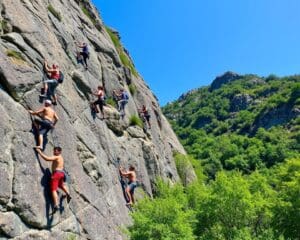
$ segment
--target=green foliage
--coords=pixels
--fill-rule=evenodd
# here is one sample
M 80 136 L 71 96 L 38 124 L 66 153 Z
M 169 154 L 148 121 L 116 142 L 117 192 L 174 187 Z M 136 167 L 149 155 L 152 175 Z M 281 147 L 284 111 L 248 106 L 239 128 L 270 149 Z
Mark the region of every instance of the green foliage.
M 129 120 L 129 125 L 132 126 L 138 126 L 142 128 L 143 128 L 143 122 L 138 116 L 134 115 L 132 115 Z
M 61 22 L 62 20 L 61 14 L 56 10 L 54 8 L 50 3 L 47 8 L 50 13 L 51 11 L 51 13 L 55 18 Z
M 266 79 L 266 81 L 270 81 L 278 79 L 278 77 L 274 74 L 270 74 Z
M 117 50 L 121 61 L 123 65 L 129 68 L 134 76 L 138 76 L 138 74 L 132 62 L 129 58 L 127 54 L 125 52 L 122 45 L 121 44 L 119 39 L 117 35 L 112 32 L 110 28 L 106 27 L 106 30 L 115 46 Z
M 245 178 L 240 174 L 236 172 L 230 173 L 220 172 L 217 176 L 215 181 L 209 186 L 209 193 L 202 203 L 200 211 L 198 216 L 199 222 L 197 229 L 198 234 L 203 235 L 205 239 L 240 239 L 238 236 L 242 233 L 250 236 L 244 239 L 250 239 L 254 231 L 258 236 L 266 226 L 268 228 L 271 221 L 272 215 L 271 211 L 274 193 L 268 184 L 265 178 L 257 173 L 251 179 Z
M 117 103 L 116 102 L 112 97 L 108 97 L 105 102 L 106 102 L 106 104 L 113 106 L 115 109 L 117 107 Z
M 88 10 L 84 5 L 81 5 L 81 9 L 83 13 L 87 16 L 94 25 L 96 24 L 96 21 L 92 16 Z
M 8 24 L 6 20 L 0 20 L 0 29 L 3 30 L 4 34 L 5 33 L 9 32 Z
M 136 211 L 132 215 L 134 223 L 129 229 L 129 235 L 131 240 L 150 239 L 158 239 L 171 240 L 175 239 L 186 240 L 191 240 L 195 239 L 193 234 L 192 227 L 194 220 L 194 212 L 187 208 L 187 200 L 182 187 L 179 185 L 171 186 L 158 180 L 157 187 L 157 197 L 154 199 L 147 198 L 140 201 L 136 207 Z
M 281 78 L 270 76 L 266 79 L 252 80 L 254 75 L 247 75 L 240 79 L 223 86 L 217 90 L 211 91 L 207 88 L 201 88 L 185 95 L 179 100 L 165 106 L 163 110 L 171 123 L 190 156 L 178 154 L 174 155 L 176 166 L 182 185 L 176 184 L 172 187 L 161 181 L 157 181 L 154 200 L 147 199 L 139 203 L 136 211 L 133 215 L 134 222 L 129 231 L 133 239 L 186 239 L 174 234 L 173 222 L 169 219 L 174 218 L 178 221 L 181 236 L 191 236 L 187 239 L 214 240 L 287 240 L 299 239 L 300 231 L 300 118 L 290 118 L 289 112 L 299 107 L 300 87 L 300 76 Z M 236 99 L 241 99 L 244 95 L 246 100 L 251 96 L 251 101 L 246 104 L 236 107 Z M 191 164 L 199 179 L 192 182 L 187 181 L 191 174 Z M 185 220 L 185 213 L 190 213 Z
M 171 185 L 160 180 L 156 181 L 155 196 L 153 200 L 146 198 L 138 203 L 133 214 L 134 223 L 128 230 L 131 239 L 190 239 L 213 240 L 217 239 L 228 240 L 259 240 L 298 239 L 299 233 L 299 189 L 300 163 L 299 159 L 293 159 L 266 173 L 256 171 L 249 175 L 244 176 L 240 172 L 234 171 L 230 172 L 220 171 L 214 180 L 208 182 L 196 181 L 184 187 L 179 184 Z
M 26 62 L 26 60 L 21 53 L 11 49 L 9 49 L 6 51 L 6 55 L 15 59 L 20 60 Z
M 300 176 L 300 158 L 296 159 L 292 159 L 281 165 L 276 168 L 271 178 L 273 184 L 278 192 L 278 198 L 274 207 L 274 216 L 273 224 L 274 228 L 283 233 L 286 238 L 294 239 L 298 239 L 300 235 Z
M 132 96 L 134 96 L 137 90 L 136 86 L 132 83 L 129 85 L 128 86 L 129 90 Z
M 202 168 L 198 161 L 188 155 L 184 155 L 179 153 L 175 153 L 174 156 L 177 171 L 181 180 L 182 184 L 185 186 L 198 179 L 200 180 L 198 181 L 204 181 L 205 179 Z M 197 173 L 196 174 L 195 179 L 193 172 Z
M 70 232 L 67 236 L 66 240 L 76 240 L 77 238 L 75 234 L 71 233 Z
M 86 15 L 96 28 L 100 31 L 102 30 L 101 25 L 98 24 L 96 18 L 92 16 L 92 15 L 88 9 L 82 4 L 80 4 L 80 5 L 82 12 Z
M 300 156 L 299 133 L 299 122 L 297 118 L 293 119 L 289 113 L 300 106 L 300 76 L 294 76 L 282 78 L 271 76 L 266 79 L 251 75 L 245 75 L 240 79 L 224 85 L 219 89 L 211 91 L 206 87 L 195 90 L 176 101 L 165 106 L 163 110 L 188 153 L 192 155 L 195 159 L 200 160 L 205 172 L 210 178 L 214 178 L 217 172 L 223 169 L 228 170 L 238 169 L 247 174 L 257 169 L 270 167 L 287 159 Z M 250 99 L 248 103 L 235 101 L 239 99 Z

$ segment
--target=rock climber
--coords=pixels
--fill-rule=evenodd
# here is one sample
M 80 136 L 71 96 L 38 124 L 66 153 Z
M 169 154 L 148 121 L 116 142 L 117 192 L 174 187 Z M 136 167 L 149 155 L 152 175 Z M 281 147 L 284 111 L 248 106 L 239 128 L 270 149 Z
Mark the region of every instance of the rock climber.
M 139 108 L 139 112 L 146 121 L 148 125 L 149 129 L 151 129 L 150 116 L 149 112 L 145 105 L 144 104 L 140 110 Z
M 43 79 L 44 89 L 44 94 L 40 95 L 40 97 L 47 97 L 48 94 L 52 99 L 51 99 L 54 105 L 58 104 L 57 103 L 57 97 L 55 91 L 59 83 L 58 81 L 60 77 L 60 71 L 58 65 L 54 64 L 53 63 L 52 68 L 48 66 L 46 59 L 44 62 L 44 68 L 47 74 L 47 76 L 49 76 L 50 77 L 46 79 L 46 78 Z M 51 91 L 49 92 L 48 93 L 48 88 Z
M 47 99 L 47 100 L 44 101 L 44 107 L 36 111 L 29 110 L 28 112 L 32 115 L 33 115 L 37 116 L 33 119 L 33 125 L 35 129 L 38 133 L 38 143 L 37 148 L 43 149 L 43 136 L 47 134 L 49 130 L 53 129 L 58 120 L 58 117 L 56 113 L 51 106 L 51 101 Z
M 83 57 L 83 60 L 84 64 L 83 64 L 85 67 L 85 69 L 88 69 L 87 59 L 89 59 L 89 50 L 87 44 L 85 43 L 79 44 L 81 43 L 76 43 L 77 46 L 83 50 L 78 53 Z
M 103 118 L 103 119 L 105 118 L 104 113 L 105 98 L 105 94 L 104 89 L 102 86 L 98 86 L 97 91 L 92 94 L 98 97 L 98 99 L 94 102 L 92 103 L 94 108 L 95 108 L 95 109 L 98 114 L 99 111 L 97 107 L 98 104 Z
M 125 177 L 128 178 L 129 181 L 127 186 L 125 190 L 127 197 L 128 195 L 128 200 L 129 200 L 127 204 L 125 204 L 130 206 L 133 205 L 135 201 L 134 198 L 134 191 L 137 186 L 137 184 L 135 168 L 134 166 L 130 166 L 128 171 L 125 171 L 121 166 L 119 169 L 120 175 Z
M 59 206 L 58 193 L 57 194 L 58 187 L 63 190 L 66 195 L 64 197 L 68 198 L 67 199 L 68 204 L 69 203 L 71 199 L 71 197 L 67 188 L 65 184 L 64 185 L 65 179 L 64 164 L 64 160 L 61 154 L 62 150 L 62 148 L 58 146 L 55 146 L 53 150 L 53 156 L 48 156 L 42 153 L 40 148 L 36 147 L 36 150 L 38 153 L 44 160 L 48 161 L 52 161 L 52 172 L 50 184 L 50 188 L 53 202 L 53 214 L 59 210 Z
M 114 99 L 115 98 L 116 98 L 118 103 L 118 109 L 121 114 L 122 117 L 126 116 L 125 115 L 125 107 L 128 102 L 129 96 L 127 92 L 123 89 L 122 88 L 119 92 L 115 90 L 113 90 Z

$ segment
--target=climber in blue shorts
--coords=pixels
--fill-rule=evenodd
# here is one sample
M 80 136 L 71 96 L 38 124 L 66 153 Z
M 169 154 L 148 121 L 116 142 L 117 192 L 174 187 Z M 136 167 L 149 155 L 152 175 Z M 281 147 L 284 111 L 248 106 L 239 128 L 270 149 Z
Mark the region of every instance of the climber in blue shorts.
M 136 177 L 135 167 L 131 166 L 130 166 L 128 171 L 124 171 L 124 170 L 121 166 L 119 169 L 120 174 L 125 177 L 129 179 L 128 185 L 127 186 L 125 190 L 129 200 L 127 204 L 125 204 L 130 206 L 133 205 L 135 201 L 134 200 L 134 191 L 137 186 L 137 182 Z
M 125 107 L 128 102 L 129 98 L 129 96 L 127 92 L 123 89 L 121 89 L 118 93 L 115 89 L 113 92 L 114 97 L 117 99 L 118 103 L 118 109 L 122 117 L 126 116 L 125 115 Z

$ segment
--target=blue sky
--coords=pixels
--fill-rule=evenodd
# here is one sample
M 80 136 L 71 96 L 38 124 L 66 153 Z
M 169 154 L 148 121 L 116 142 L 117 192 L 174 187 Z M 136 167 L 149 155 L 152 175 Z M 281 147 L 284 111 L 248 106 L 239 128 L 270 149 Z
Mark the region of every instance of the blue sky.
M 243 74 L 250 73 L 266 76 L 273 73 L 279 76 L 298 74 L 300 67 L 300 0 L 294 0 L 168 0 L 93 0 L 99 11 L 105 24 L 114 28 L 120 32 L 124 46 L 129 50 L 137 69 L 159 99 L 161 106 L 176 99 L 183 93 L 191 89 L 210 84 L 214 78 L 228 70 Z

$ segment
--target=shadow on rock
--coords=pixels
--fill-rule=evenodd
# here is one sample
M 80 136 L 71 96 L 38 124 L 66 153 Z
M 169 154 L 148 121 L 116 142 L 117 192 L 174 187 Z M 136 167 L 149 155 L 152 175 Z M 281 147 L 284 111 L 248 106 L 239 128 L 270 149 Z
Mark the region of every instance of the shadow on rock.
M 53 216 L 54 215 L 50 214 L 50 209 L 52 204 L 51 201 L 51 195 L 50 188 L 51 172 L 49 168 L 44 168 L 41 163 L 40 159 L 36 151 L 35 150 L 36 159 L 37 159 L 41 170 L 43 174 L 43 175 L 40 182 L 42 187 L 43 187 L 43 191 L 45 200 L 46 210 L 47 223 L 47 227 L 50 229 L 52 225 L 53 220 Z

